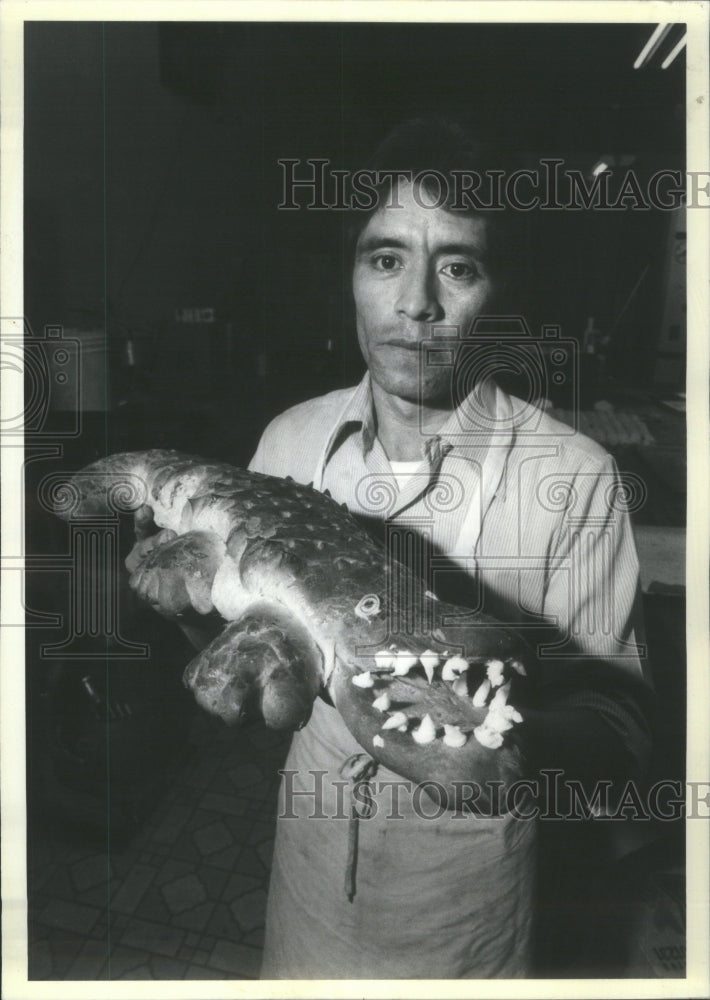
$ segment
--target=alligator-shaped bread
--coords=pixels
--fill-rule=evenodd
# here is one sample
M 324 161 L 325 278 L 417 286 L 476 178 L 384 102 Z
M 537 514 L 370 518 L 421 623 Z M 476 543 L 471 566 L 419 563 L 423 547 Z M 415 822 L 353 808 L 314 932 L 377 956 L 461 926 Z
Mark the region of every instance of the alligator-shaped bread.
M 393 561 L 340 504 L 309 486 L 166 450 L 110 455 L 75 474 L 55 506 L 56 514 L 68 520 L 97 514 L 112 506 L 126 511 L 149 507 L 159 531 L 147 556 L 127 559 L 133 589 L 164 613 L 180 616 L 191 610 L 224 618 L 224 629 L 186 668 L 183 680 L 201 706 L 231 724 L 251 710 L 257 710 L 271 728 L 298 729 L 308 721 L 316 695 L 327 693 L 357 741 L 378 761 L 408 778 L 406 760 L 414 752 L 424 756 L 433 774 L 456 774 L 455 755 L 469 754 L 475 771 L 488 774 L 491 755 L 505 755 L 511 775 L 521 773 L 515 726 L 522 718 L 516 706 L 524 703 L 535 663 L 520 636 L 490 617 L 436 599 L 405 567 Z M 413 635 L 401 633 L 398 603 L 405 593 L 409 610 L 418 601 L 420 626 Z

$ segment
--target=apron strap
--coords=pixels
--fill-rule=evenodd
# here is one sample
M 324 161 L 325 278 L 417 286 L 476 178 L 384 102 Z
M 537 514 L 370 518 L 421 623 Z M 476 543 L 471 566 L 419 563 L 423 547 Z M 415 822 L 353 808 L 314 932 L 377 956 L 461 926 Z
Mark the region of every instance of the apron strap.
M 340 766 L 339 773 L 350 780 L 350 812 L 348 822 L 348 842 L 344 888 L 348 899 L 352 904 L 356 891 L 356 880 L 359 822 L 360 817 L 368 818 L 372 815 L 370 779 L 377 773 L 378 764 L 370 755 L 363 752 L 350 755 Z M 365 782 L 367 792 L 364 802 L 356 800 L 354 795 L 355 785 Z

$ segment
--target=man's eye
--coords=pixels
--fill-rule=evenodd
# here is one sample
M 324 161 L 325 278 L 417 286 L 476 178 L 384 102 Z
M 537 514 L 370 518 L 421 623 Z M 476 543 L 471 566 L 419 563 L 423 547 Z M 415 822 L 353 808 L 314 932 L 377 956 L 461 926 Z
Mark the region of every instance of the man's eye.
M 373 266 L 377 269 L 383 271 L 395 271 L 401 267 L 401 263 L 397 257 L 391 254 L 377 254 L 372 260 Z
M 478 273 L 475 267 L 470 264 L 463 262 L 453 262 L 442 267 L 442 272 L 455 279 L 462 280 L 473 278 Z

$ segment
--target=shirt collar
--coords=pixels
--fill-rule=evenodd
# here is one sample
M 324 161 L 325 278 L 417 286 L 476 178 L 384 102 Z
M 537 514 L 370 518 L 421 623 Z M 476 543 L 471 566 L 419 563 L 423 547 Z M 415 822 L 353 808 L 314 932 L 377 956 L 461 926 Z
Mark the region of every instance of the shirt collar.
M 479 462 L 490 446 L 502 447 L 502 451 L 507 452 L 513 437 L 512 410 L 508 396 L 490 379 L 481 386 L 474 388 L 452 413 L 441 428 L 425 438 L 423 456 L 432 467 L 437 466 L 450 453 L 470 461 Z M 359 433 L 363 455 L 371 451 L 376 437 L 374 407 L 369 371 L 366 372 L 336 420 L 327 441 L 324 453 L 325 465 L 339 444 L 351 433 Z
M 369 372 L 366 372 L 336 420 L 328 437 L 324 451 L 325 465 L 337 447 L 349 433 L 358 432 L 361 438 L 363 454 L 367 454 L 372 448 L 375 437 L 375 421 Z

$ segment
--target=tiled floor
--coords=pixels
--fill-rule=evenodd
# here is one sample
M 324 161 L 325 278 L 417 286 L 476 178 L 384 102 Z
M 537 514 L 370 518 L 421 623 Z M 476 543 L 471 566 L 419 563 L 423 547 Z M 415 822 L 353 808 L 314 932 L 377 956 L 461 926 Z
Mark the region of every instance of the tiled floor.
M 238 731 L 228 729 L 194 708 L 185 751 L 146 817 L 124 836 L 108 839 L 95 822 L 92 829 L 55 822 L 50 810 L 31 817 L 29 861 L 29 978 L 38 980 L 255 979 L 259 976 L 267 889 L 274 832 L 278 781 L 290 738 L 255 724 Z M 538 975 L 557 977 L 563 975 L 667 977 L 683 975 L 684 915 L 682 867 L 677 871 L 672 857 L 645 854 L 635 863 L 625 862 L 612 871 L 602 867 L 595 897 L 575 906 L 574 885 L 562 894 L 571 905 L 564 910 L 554 892 L 552 913 L 543 912 Z M 555 870 L 565 858 L 558 851 L 550 859 Z M 657 955 L 681 956 L 662 962 Z
M 79 830 L 39 820 L 32 823 L 29 856 L 29 978 L 76 980 L 141 979 L 253 979 L 259 976 L 266 896 L 274 832 L 278 770 L 283 764 L 289 740 L 256 724 L 240 731 L 228 730 L 196 709 L 185 756 L 147 817 L 126 837 L 112 844 L 100 835 L 83 836 Z

